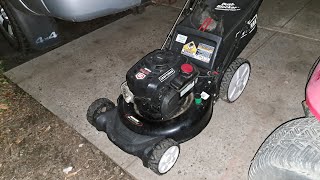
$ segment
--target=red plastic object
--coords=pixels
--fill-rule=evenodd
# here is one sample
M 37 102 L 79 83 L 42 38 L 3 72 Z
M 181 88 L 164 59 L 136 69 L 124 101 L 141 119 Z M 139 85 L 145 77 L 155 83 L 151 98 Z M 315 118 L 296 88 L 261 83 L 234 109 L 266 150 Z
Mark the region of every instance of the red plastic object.
M 190 64 L 182 64 L 181 67 L 182 72 L 187 73 L 188 74 L 193 72 L 193 66 Z
M 306 90 L 306 102 L 309 108 L 311 113 L 320 121 L 320 62 L 315 69 L 308 83 Z
M 209 18 L 206 18 L 204 22 L 202 24 L 198 30 L 205 32 L 213 21 L 213 19 L 208 17 Z

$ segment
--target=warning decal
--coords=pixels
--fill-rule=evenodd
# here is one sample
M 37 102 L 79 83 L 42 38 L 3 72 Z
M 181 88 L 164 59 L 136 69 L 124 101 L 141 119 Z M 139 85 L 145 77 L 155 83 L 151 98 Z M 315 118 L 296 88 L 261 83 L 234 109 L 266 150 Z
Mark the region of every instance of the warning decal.
M 209 63 L 211 59 L 215 49 L 215 47 L 207 45 L 208 44 L 199 43 L 198 47 L 197 48 L 195 44 L 193 41 L 184 45 L 182 49 L 181 54 L 185 55 L 204 62 L 207 63 Z
M 188 42 L 190 43 L 184 45 L 182 49 L 182 53 L 181 51 L 182 54 L 190 57 L 194 57 L 196 55 L 197 49 L 195 44 L 192 40 L 192 42 Z
M 214 47 L 210 46 L 205 44 L 199 43 L 199 47 L 198 45 L 196 56 L 195 59 L 197 59 L 204 62 L 209 63 L 215 49 Z

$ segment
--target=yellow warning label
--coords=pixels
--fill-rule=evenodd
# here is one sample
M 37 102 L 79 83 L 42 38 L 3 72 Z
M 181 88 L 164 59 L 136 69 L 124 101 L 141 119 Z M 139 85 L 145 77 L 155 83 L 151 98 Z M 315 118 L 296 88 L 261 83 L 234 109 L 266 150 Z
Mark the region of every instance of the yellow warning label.
M 184 45 L 182 50 L 182 54 L 192 57 L 195 55 L 196 55 L 197 49 L 197 48 L 194 42 L 192 41 L 193 42 L 189 42 L 189 43 Z

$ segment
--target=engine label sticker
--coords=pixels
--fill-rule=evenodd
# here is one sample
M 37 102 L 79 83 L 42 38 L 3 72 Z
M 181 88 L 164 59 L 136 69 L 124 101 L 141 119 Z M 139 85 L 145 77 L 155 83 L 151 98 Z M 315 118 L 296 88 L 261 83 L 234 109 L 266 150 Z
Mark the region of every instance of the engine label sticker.
M 139 71 L 144 74 L 147 75 L 151 73 L 152 71 L 147 68 L 141 68 Z
M 241 10 L 240 7 L 236 6 L 236 4 L 234 3 L 227 3 L 223 2 L 222 4 L 216 6 L 215 10 L 228 11 L 237 11 Z
M 175 70 L 172 68 L 170 69 L 166 72 L 163 74 L 158 78 L 160 82 L 163 82 L 170 77 L 175 73 Z
M 206 63 L 209 63 L 212 57 L 213 53 L 215 49 L 216 48 L 202 43 L 199 43 L 199 46 L 198 46 L 196 54 L 194 58 L 198 60 L 202 61 Z
M 136 79 L 141 80 L 145 78 L 146 76 L 146 75 L 140 72 L 139 72 L 135 75 Z
M 133 116 L 129 115 L 126 115 L 126 117 L 129 121 L 135 125 L 140 126 L 144 125 L 143 124 L 142 122 Z
M 176 38 L 176 41 L 180 43 L 185 44 L 188 38 L 187 36 L 180 34 L 178 34 Z
M 181 97 L 186 94 L 189 90 L 193 88 L 195 84 L 195 81 L 194 81 L 191 83 L 180 92 L 180 97 Z

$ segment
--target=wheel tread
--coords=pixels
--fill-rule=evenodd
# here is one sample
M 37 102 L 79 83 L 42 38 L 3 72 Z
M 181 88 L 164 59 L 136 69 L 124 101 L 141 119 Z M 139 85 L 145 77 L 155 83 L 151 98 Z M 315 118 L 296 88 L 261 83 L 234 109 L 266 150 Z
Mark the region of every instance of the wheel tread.
M 115 106 L 115 104 L 113 102 L 106 98 L 100 98 L 96 100 L 95 100 L 89 107 L 86 114 L 87 120 L 91 125 L 96 126 L 95 119 L 97 115 L 98 114 L 96 114 L 98 110 L 104 107 L 106 107 L 107 110 L 110 110 L 114 108 Z
M 11 24 L 13 29 L 13 32 L 16 37 L 17 41 L 16 43 L 11 40 L 10 39 L 10 38 L 5 35 L 3 36 L 8 39 L 8 41 L 10 44 L 12 46 L 23 54 L 25 54 L 30 51 L 30 46 L 25 36 L 19 26 L 17 21 L 14 16 L 10 8 L 10 4 L 9 6 L 7 0 L 0 0 L 0 4 L 4 9 L 7 15 L 10 19 Z M 5 34 L 4 32 L 3 34 Z
M 314 118 L 304 118 L 290 121 L 276 129 L 264 142 L 259 149 L 251 163 L 249 174 L 249 180 L 280 179 L 287 179 L 287 177 L 302 179 L 315 179 L 320 176 L 320 150 L 319 146 L 320 142 L 320 123 Z
M 234 102 L 235 101 L 230 101 L 228 97 L 228 91 L 230 83 L 234 75 L 237 70 L 242 64 L 247 63 L 250 65 L 249 61 L 245 59 L 241 58 L 238 58 L 234 60 L 227 69 L 224 75 L 223 76 L 220 86 L 220 98 L 224 101 L 230 103 Z
M 164 175 L 158 171 L 158 165 L 162 156 L 166 150 L 173 146 L 177 146 L 180 148 L 178 143 L 172 139 L 168 138 L 166 139 L 164 139 L 161 141 L 156 145 L 154 147 L 148 161 L 148 165 L 150 169 L 154 172 L 159 175 Z

